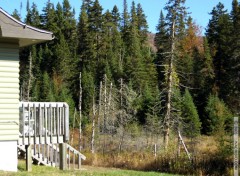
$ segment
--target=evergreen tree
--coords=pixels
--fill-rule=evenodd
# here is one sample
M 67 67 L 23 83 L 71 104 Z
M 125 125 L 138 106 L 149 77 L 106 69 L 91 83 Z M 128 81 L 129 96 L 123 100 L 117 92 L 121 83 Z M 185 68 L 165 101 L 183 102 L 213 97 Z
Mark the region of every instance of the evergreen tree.
M 219 93 L 218 94 L 221 99 L 226 100 L 229 95 L 230 86 L 229 82 L 227 85 L 226 83 L 229 79 L 228 75 L 230 71 L 232 66 L 230 60 L 232 53 L 232 46 L 231 48 L 232 40 L 232 28 L 233 26 L 231 21 L 230 16 L 224 8 L 223 4 L 219 3 L 216 7 L 214 7 L 211 13 L 212 17 L 209 22 L 208 27 L 206 32 L 207 38 L 211 47 L 212 54 L 214 67 L 215 79 L 214 85 L 214 89 L 213 89 L 215 93 Z
M 165 19 L 165 18 L 162 11 L 161 11 L 158 25 L 156 27 L 157 32 L 154 39 L 154 43 L 157 49 L 156 57 L 155 62 L 157 66 L 158 78 L 159 85 L 162 89 L 163 87 L 163 85 L 162 84 L 164 80 L 164 66 L 163 66 L 165 63 L 165 53 L 169 51 L 170 46 L 169 41 L 169 35 L 167 32 L 166 24 Z
M 204 128 L 206 128 L 207 134 L 215 134 L 220 131 L 223 130 L 225 130 L 226 124 L 226 123 L 230 117 L 231 119 L 231 113 L 223 101 L 219 99 L 217 95 L 214 95 L 210 94 L 208 98 L 208 100 L 207 105 L 205 109 L 207 116 L 205 124 L 208 125 Z
M 21 21 L 21 16 L 17 9 L 14 9 L 13 14 L 12 12 L 12 17 L 13 17 L 18 20 Z
M 201 124 L 201 122 L 200 122 L 196 106 L 195 106 L 191 95 L 187 89 L 185 89 L 185 92 L 183 96 L 182 108 L 181 111 L 182 111 L 183 125 L 184 134 L 185 134 L 190 137 L 195 137 L 200 134 Z
M 147 42 L 148 32 L 148 26 L 146 18 L 146 15 L 145 15 L 141 5 L 139 2 L 137 5 L 136 11 L 137 17 L 137 27 L 140 39 L 140 43 L 144 44 L 145 43 Z
M 239 113 L 240 103 L 240 101 L 238 97 L 240 96 L 240 86 L 239 82 L 240 74 L 240 49 L 239 51 L 240 43 L 240 31 L 239 33 L 240 25 L 240 8 L 239 4 L 237 0 L 233 0 L 232 5 L 231 17 L 233 24 L 233 26 L 231 34 L 232 39 L 231 40 L 230 47 L 231 49 L 230 54 L 231 54 L 229 62 L 228 62 L 224 64 L 229 64 L 227 65 L 226 74 L 226 85 L 228 85 L 226 89 L 227 91 L 224 92 L 226 98 L 226 102 L 230 105 L 231 109 L 236 113 Z
M 76 37 L 77 33 L 76 28 L 76 21 L 74 15 L 74 10 L 72 10 L 72 8 L 69 2 L 69 0 L 63 0 L 62 10 L 63 20 L 63 24 L 60 25 L 65 26 L 62 29 L 62 34 L 63 34 L 65 39 L 69 46 L 70 52 L 71 50 L 71 55 L 74 56 L 76 55 Z

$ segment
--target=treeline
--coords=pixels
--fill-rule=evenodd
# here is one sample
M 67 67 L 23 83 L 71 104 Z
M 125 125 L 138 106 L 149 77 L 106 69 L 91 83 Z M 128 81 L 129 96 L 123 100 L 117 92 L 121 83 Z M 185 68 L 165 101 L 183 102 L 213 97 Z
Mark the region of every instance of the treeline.
M 24 48 L 20 51 L 20 73 L 21 101 L 66 101 L 70 105 L 72 126 L 75 122 L 74 109 L 78 110 L 80 93 L 80 80 L 82 87 L 82 124 L 85 129 L 96 120 L 100 132 L 113 131 L 117 129 L 128 129 L 131 124 L 143 126 L 151 130 L 156 129 L 160 134 L 164 126 L 168 125 L 183 131 L 185 135 L 195 136 L 201 133 L 212 134 L 220 130 L 230 128 L 233 115 L 239 113 L 240 97 L 239 87 L 240 71 L 239 47 L 240 31 L 240 8 L 237 0 L 233 0 L 233 10 L 229 13 L 225 10 L 223 4 L 219 3 L 211 12 L 212 17 L 206 30 L 206 36 L 202 37 L 200 28 L 187 13 L 184 4 L 185 0 L 175 4 L 170 0 L 165 9 L 167 13 L 166 18 L 161 11 L 155 39 L 156 52 L 150 46 L 148 39 L 148 26 L 144 12 L 140 4 L 132 3 L 129 8 L 126 0 L 123 1 L 123 12 L 119 12 L 118 7 L 114 6 L 112 10 L 104 11 L 98 0 L 83 0 L 78 20 L 75 19 L 75 11 L 67 0 L 55 5 L 48 0 L 40 14 L 35 3 L 30 6 L 29 0 L 26 8 L 27 14 L 24 19 L 25 23 L 54 33 L 54 39 L 46 43 Z M 168 103 L 171 103 L 171 119 L 168 118 Z M 16 9 L 12 15 L 16 18 L 21 19 Z M 168 102 L 170 91 L 173 92 Z M 169 57 L 173 61 L 171 66 Z

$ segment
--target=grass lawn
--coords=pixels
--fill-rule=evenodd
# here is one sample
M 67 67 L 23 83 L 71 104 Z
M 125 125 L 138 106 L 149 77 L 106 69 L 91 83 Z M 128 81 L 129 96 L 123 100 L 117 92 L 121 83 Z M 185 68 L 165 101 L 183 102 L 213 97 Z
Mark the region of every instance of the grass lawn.
M 93 166 L 82 166 L 82 170 L 74 170 L 62 171 L 57 168 L 50 167 L 44 166 L 39 166 L 33 165 L 32 172 L 29 172 L 29 173 L 25 171 L 25 165 L 24 161 L 20 160 L 19 162 L 18 169 L 19 171 L 16 173 L 8 172 L 4 172 L 0 171 L 0 175 L 9 176 L 27 176 L 25 175 L 34 176 L 59 176 L 57 175 L 64 176 L 73 176 L 77 175 L 82 176 L 170 176 L 173 174 L 163 174 L 155 172 L 144 172 L 136 171 L 124 170 L 113 168 L 91 167 Z

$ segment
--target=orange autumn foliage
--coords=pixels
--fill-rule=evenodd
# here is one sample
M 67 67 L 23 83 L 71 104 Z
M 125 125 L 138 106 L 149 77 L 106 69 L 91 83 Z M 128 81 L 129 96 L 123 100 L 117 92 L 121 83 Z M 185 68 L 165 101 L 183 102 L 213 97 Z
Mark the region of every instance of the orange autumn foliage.
M 192 55 L 194 50 L 195 50 L 196 48 L 201 55 L 204 51 L 203 44 L 203 40 L 201 35 L 202 31 L 201 32 L 201 27 L 196 24 L 193 22 L 189 22 L 188 24 L 188 28 L 186 32 L 186 34 L 180 42 L 181 53 L 183 53 L 180 55 L 187 55 L 185 54 Z

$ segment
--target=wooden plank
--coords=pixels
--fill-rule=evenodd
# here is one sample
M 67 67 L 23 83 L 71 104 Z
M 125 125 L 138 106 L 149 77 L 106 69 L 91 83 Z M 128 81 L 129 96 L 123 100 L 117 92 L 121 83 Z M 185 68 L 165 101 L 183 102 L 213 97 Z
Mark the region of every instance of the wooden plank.
M 0 112 L 1 116 L 5 114 L 9 114 L 7 113 L 12 114 L 19 114 L 19 110 L 15 108 L 16 109 L 0 109 Z
M 19 139 L 19 135 L 17 134 L 18 135 L 14 134 L 11 135 L 9 134 L 5 135 L 1 135 L 0 138 L 1 141 L 9 141 L 18 140 Z
M 0 61 L 0 67 L 12 67 L 19 68 L 19 61 L 13 59 L 15 58 L 12 57 L 19 57 L 16 55 L 9 55 L 11 54 L 2 56 L 0 55 L 1 60 Z
M 60 136 L 59 131 L 59 125 L 60 127 L 59 122 L 60 122 L 59 119 L 59 111 L 58 104 L 56 108 L 57 114 L 56 113 L 57 117 L 56 115 L 57 121 L 57 126 L 56 124 L 57 128 L 57 134 L 58 144 L 59 142 L 59 134 Z
M 13 99 L 17 99 L 18 101 L 19 97 L 19 94 L 14 94 L 6 93 L 4 94 L 0 94 L 0 99 L 7 99 L 5 98 Z
M 19 109 L 19 104 L 18 103 L 16 104 L 4 104 L 0 103 L 0 109 L 6 109 L 4 110 L 14 109 L 17 110 L 15 109 Z
M 0 85 L 1 88 L 14 88 L 19 89 L 19 83 L 17 82 L 10 83 L 8 82 L 9 83 L 3 82 L 1 82 Z
M 44 104 L 44 122 L 45 126 L 44 124 L 45 130 L 45 137 L 44 135 L 45 139 L 45 143 L 47 143 L 47 136 L 48 138 L 47 133 L 47 111 L 46 104 Z
M 33 171 L 32 170 L 32 150 L 31 145 L 25 145 L 26 155 L 26 170 L 29 172 Z
M 22 113 L 21 117 L 20 122 L 23 126 L 23 131 L 21 132 L 23 136 L 23 143 L 25 146 L 25 140 L 24 127 L 25 123 L 24 125 L 24 120 L 25 116 L 24 118 L 25 105 L 23 103 L 22 106 Z
M 5 88 L 1 87 L 0 86 L 0 94 L 10 93 L 13 94 L 19 94 L 19 87 L 3 87 Z M 0 85 L 1 86 L 1 83 Z
M 71 159 L 70 150 L 71 149 L 67 148 L 68 154 L 68 168 L 70 171 L 70 166 L 71 162 L 70 164 Z
M 53 134 L 52 125 L 52 107 L 50 103 L 49 112 L 50 115 L 49 116 L 50 126 L 49 124 L 50 128 L 49 130 L 50 132 L 50 143 L 52 143 L 52 132 Z
M 42 131 L 43 127 L 42 122 L 43 124 L 42 120 L 43 118 L 41 105 L 40 104 L 38 105 L 39 111 L 39 133 L 40 137 L 39 140 L 41 145 L 43 143 L 42 138 Z
M 10 135 L 18 135 L 19 129 L 15 129 L 17 128 L 10 130 L 9 129 L 3 130 L 1 128 L 0 132 L 0 136 L 7 135 L 5 136 Z
M 16 73 L 14 74 L 19 75 L 19 67 L 15 67 L 7 66 L 4 67 L 0 66 L 0 71 L 3 72 L 7 72 Z
M 33 112 L 34 126 L 34 143 L 36 143 L 36 139 L 37 135 L 36 137 L 37 133 L 37 124 L 36 111 L 36 105 L 34 104 L 33 108 Z
M 31 140 L 30 142 L 31 137 L 30 132 L 30 115 L 31 117 L 30 111 L 30 107 L 29 104 L 27 109 L 28 113 L 28 120 L 27 118 L 28 122 L 28 140 L 30 146 Z
M 59 144 L 60 158 L 60 162 L 59 160 L 60 164 L 60 170 L 66 170 L 67 168 L 67 161 L 66 163 L 67 158 L 67 154 L 66 151 L 67 153 L 67 148 L 65 143 L 61 143 L 63 144 Z
M 17 99 L 12 99 L 6 98 L 4 99 L 0 99 L 0 104 L 4 104 L 2 103 L 7 104 L 18 104 L 19 106 L 19 100 Z
M 75 152 L 73 152 L 73 169 L 75 169 Z
M 7 123 L 1 123 L 0 121 L 0 129 L 3 130 L 19 130 L 19 126 L 14 123 L 9 123 L 11 124 Z M 16 125 L 13 125 L 14 124 Z
M 64 130 L 65 134 L 64 137 L 65 135 L 65 142 L 69 141 L 69 107 L 66 103 L 64 106 L 65 110 L 64 108 L 65 112 L 65 114 L 64 118 L 65 124 L 64 122 L 65 126 L 64 125 L 65 128 L 65 132 Z
M 1 85 L 3 83 L 19 83 L 19 79 L 17 78 L 12 78 L 0 77 L 0 81 Z

